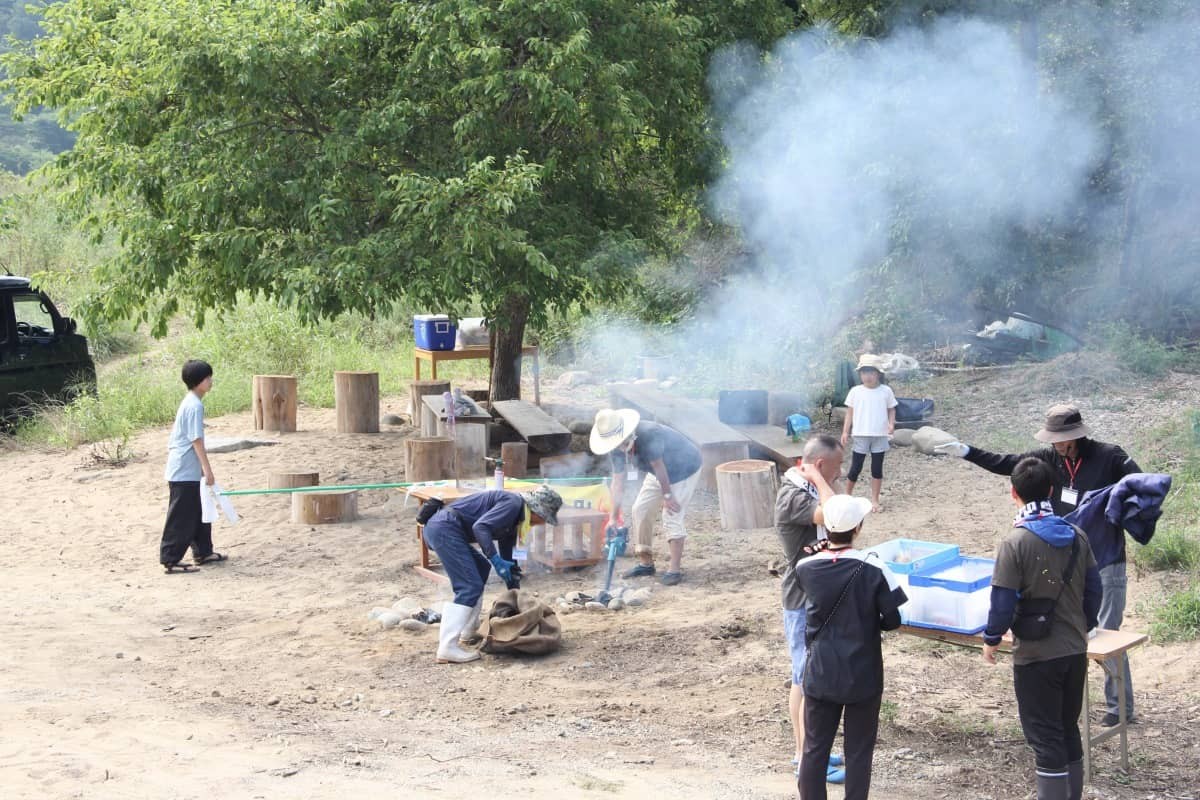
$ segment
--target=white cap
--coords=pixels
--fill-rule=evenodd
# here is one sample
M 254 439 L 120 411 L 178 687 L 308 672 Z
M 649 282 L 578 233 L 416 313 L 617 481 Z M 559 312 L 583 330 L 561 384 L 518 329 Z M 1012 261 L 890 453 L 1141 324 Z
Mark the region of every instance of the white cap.
M 826 501 L 822 506 L 824 518 L 824 527 L 831 533 L 849 532 L 857 528 L 872 509 L 872 502 L 864 498 L 858 498 L 847 495 L 838 494 Z

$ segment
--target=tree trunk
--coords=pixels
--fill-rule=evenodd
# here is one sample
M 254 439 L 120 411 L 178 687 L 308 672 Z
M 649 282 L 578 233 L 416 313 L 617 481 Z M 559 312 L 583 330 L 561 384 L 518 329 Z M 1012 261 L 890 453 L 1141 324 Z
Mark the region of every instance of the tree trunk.
M 335 379 L 335 399 L 337 422 L 336 427 L 337 433 L 379 433 L 379 375 L 375 372 L 336 371 L 334 375 Z
M 502 467 L 505 477 L 524 478 L 527 470 L 528 454 L 528 445 L 523 442 L 502 443 L 501 452 Z
M 774 525 L 773 511 L 777 489 L 776 469 L 773 462 L 757 460 L 739 460 L 718 465 L 715 470 L 722 527 L 726 530 L 738 530 L 768 528 Z
M 447 380 L 421 380 L 410 382 L 410 410 L 412 426 L 420 426 L 423 405 L 422 398 L 428 395 L 441 395 L 451 390 L 451 383 Z
M 252 406 L 255 430 L 286 432 L 295 432 L 297 428 L 297 380 L 294 376 L 276 375 L 255 375 L 252 379 Z
M 357 517 L 357 491 L 349 490 L 335 490 L 326 492 L 292 493 L 292 522 L 312 525 L 354 521 Z
M 493 326 L 495 331 L 491 383 L 491 402 L 520 399 L 521 350 L 528 314 L 528 299 L 519 295 L 511 295 L 504 300 Z
M 268 473 L 268 489 L 296 488 L 319 485 L 319 472 L 288 472 L 281 471 Z
M 422 437 L 405 440 L 406 460 L 406 482 L 419 482 L 455 479 L 456 442 L 448 437 Z

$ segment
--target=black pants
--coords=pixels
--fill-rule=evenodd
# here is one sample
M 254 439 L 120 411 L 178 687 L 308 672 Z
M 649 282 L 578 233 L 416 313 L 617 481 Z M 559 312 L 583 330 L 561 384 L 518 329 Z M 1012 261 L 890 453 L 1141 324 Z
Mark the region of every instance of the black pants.
M 200 499 L 200 482 L 169 482 L 170 499 L 160 547 L 160 562 L 165 565 L 179 563 L 191 546 L 193 559 L 203 559 L 213 552 L 211 524 L 202 522 L 202 513 Z
M 1083 653 L 1014 667 L 1014 684 L 1019 716 L 1026 740 L 1035 753 L 1038 772 L 1058 773 L 1065 772 L 1068 764 L 1081 759 L 1083 754 L 1079 723 L 1086 683 L 1087 657 Z
M 882 695 L 861 703 L 843 705 L 806 696 L 804 710 L 805 739 L 798 782 L 798 787 L 801 800 L 827 800 L 826 775 L 828 762 L 839 723 L 844 711 L 845 776 L 845 800 L 867 800 L 870 788 L 873 754 L 877 738 L 879 717 Z
M 857 482 L 865 461 L 866 454 L 853 452 L 851 466 L 847 475 L 847 479 L 852 482 Z M 883 476 L 883 462 L 885 453 L 882 452 L 878 453 L 871 453 L 871 477 L 880 481 Z

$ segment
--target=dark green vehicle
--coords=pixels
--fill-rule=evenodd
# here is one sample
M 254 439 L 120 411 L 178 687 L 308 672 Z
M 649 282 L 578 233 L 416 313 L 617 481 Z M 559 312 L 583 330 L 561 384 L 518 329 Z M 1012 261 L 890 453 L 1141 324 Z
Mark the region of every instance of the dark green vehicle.
M 0 274 L 0 418 L 9 420 L 37 405 L 56 400 L 67 400 L 82 391 L 94 392 L 96 384 L 95 368 L 85 337 L 77 333 L 75 320 L 60 315 L 48 295 L 31 286 L 30 279 Z

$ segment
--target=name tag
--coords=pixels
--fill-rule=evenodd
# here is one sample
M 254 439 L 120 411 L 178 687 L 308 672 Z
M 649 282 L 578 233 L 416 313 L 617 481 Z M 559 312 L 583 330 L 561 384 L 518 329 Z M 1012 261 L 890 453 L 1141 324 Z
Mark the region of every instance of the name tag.
M 1061 501 L 1066 504 L 1072 505 L 1073 506 L 1078 504 L 1078 492 L 1071 488 L 1064 487 L 1061 491 Z
M 638 468 L 630 466 L 632 467 L 627 468 L 626 477 L 627 480 L 635 481 L 638 477 Z

